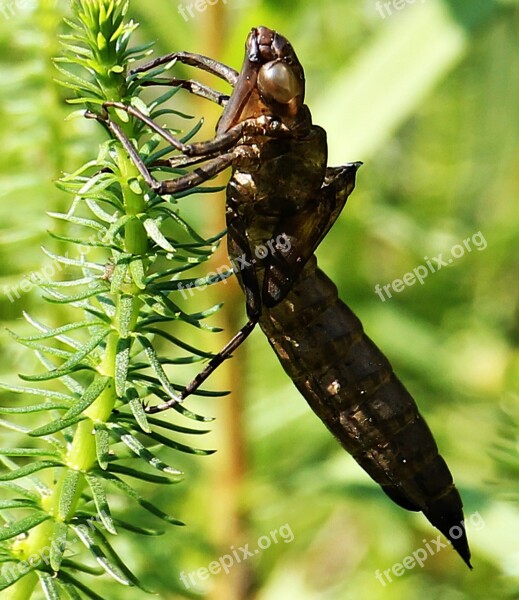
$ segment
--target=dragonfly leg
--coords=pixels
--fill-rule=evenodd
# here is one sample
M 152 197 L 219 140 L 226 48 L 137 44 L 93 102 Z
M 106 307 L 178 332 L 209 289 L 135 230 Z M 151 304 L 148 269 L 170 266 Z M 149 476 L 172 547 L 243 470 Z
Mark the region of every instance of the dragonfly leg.
M 232 243 L 243 251 L 243 259 L 244 267 L 240 274 L 246 295 L 248 321 L 226 345 L 220 352 L 211 359 L 207 365 L 181 392 L 178 397 L 158 406 L 148 406 L 143 409 L 151 414 L 163 411 L 180 402 L 196 391 L 217 368 L 245 341 L 258 323 L 261 313 L 261 303 L 260 290 L 254 266 L 254 261 L 252 257 L 252 252 L 245 236 L 245 231 L 241 232 L 242 220 L 238 223 L 234 223 L 232 216 L 229 225 L 229 234 L 232 238 Z M 233 211 L 231 202 L 231 212 Z
M 124 111 L 145 123 L 173 147 L 188 156 L 200 156 L 231 148 L 244 134 L 251 135 L 257 134 L 264 135 L 278 135 L 290 132 L 276 117 L 268 115 L 243 120 L 223 133 L 210 140 L 189 144 L 185 144 L 173 136 L 164 128 L 157 124 L 149 117 L 136 108 L 122 103 L 109 101 L 104 103 L 103 107 L 112 107 Z M 112 121 L 108 118 L 98 117 L 94 115 L 87 115 L 103 120 L 108 124 Z
M 156 123 L 149 117 L 135 107 L 126 105 L 119 102 L 107 102 L 102 106 L 107 107 L 111 107 L 124 111 L 130 115 L 140 120 L 148 126 L 153 131 L 158 134 L 175 149 L 189 156 L 195 154 L 190 151 L 194 144 L 185 144 L 175 137 L 171 135 L 169 131 Z M 205 142 L 197 143 L 198 150 L 195 155 L 203 155 L 218 150 L 223 149 L 221 144 L 218 144 L 216 148 L 211 147 L 210 152 L 205 152 L 199 146 Z M 226 135 L 225 144 L 228 148 L 238 139 L 240 131 L 231 136 Z M 110 125 L 111 122 L 109 118 L 97 117 L 99 120 L 103 120 L 110 128 L 115 135 L 117 135 L 115 131 Z
M 195 156 L 191 157 L 183 155 L 176 155 L 170 158 L 158 159 L 151 164 L 153 168 L 167 167 L 178 168 L 183 168 L 195 165 L 210 159 L 215 158 L 222 153 L 215 152 L 204 156 Z
M 177 138 L 171 135 L 169 131 L 156 123 L 141 111 L 134 107 L 118 102 L 109 101 L 104 103 L 103 107 L 112 107 L 123 111 L 145 123 L 151 130 L 157 133 L 175 149 L 187 155 L 189 146 L 183 143 Z M 107 124 L 111 123 L 109 117 L 99 117 L 92 115 Z
M 261 295 L 255 267 L 255 262 L 250 245 L 247 238 L 244 224 L 237 211 L 238 207 L 232 198 L 228 199 L 227 216 L 229 243 L 235 251 L 235 256 L 240 256 L 242 264 L 239 269 L 238 275 L 245 291 L 248 321 L 217 355 L 213 357 L 207 365 L 183 390 L 178 397 L 158 406 L 148 406 L 143 409 L 149 413 L 156 413 L 164 410 L 183 400 L 196 391 L 217 368 L 225 360 L 245 341 L 257 324 L 261 315 Z
M 200 142 L 196 142 L 189 144 L 186 154 L 193 156 L 204 155 L 227 149 L 233 146 L 241 137 L 258 135 L 267 136 L 279 136 L 290 132 L 276 117 L 269 115 L 263 115 L 259 117 L 246 119 L 233 126 L 223 133 L 217 135 L 211 140 Z
M 175 149 L 189 156 L 200 156 L 227 149 L 234 145 L 239 138 L 246 132 L 250 135 L 256 133 L 264 135 L 268 133 L 281 132 L 285 130 L 282 125 L 275 117 L 267 116 L 247 119 L 232 127 L 227 131 L 210 140 L 189 144 L 185 144 L 175 137 L 170 134 L 168 130 L 159 125 L 137 108 L 118 102 L 109 101 L 104 103 L 104 107 L 111 107 L 122 110 L 146 124 L 149 128 L 157 133 Z M 110 119 L 101 117 L 107 123 Z
M 247 322 L 219 353 L 213 357 L 207 365 L 182 391 L 177 398 L 172 399 L 165 403 L 155 406 L 148 406 L 144 407 L 145 412 L 152 414 L 163 411 L 182 401 L 197 390 L 222 362 L 231 356 L 234 351 L 246 340 L 258 322 L 259 316 L 248 320 Z
M 189 79 L 167 78 L 169 79 L 159 79 L 151 81 L 143 81 L 141 87 L 162 86 L 179 87 L 188 91 L 192 94 L 203 98 L 213 102 L 223 107 L 226 105 L 229 99 L 229 95 L 224 94 L 195 80 Z
M 196 186 L 210 179 L 238 160 L 243 159 L 248 153 L 247 149 L 239 146 L 232 151 L 227 153 L 221 154 L 216 157 L 209 160 L 205 164 L 190 172 L 175 179 L 158 181 L 152 174 L 140 156 L 137 150 L 132 143 L 124 133 L 118 124 L 108 119 L 104 119 L 92 113 L 87 116 L 100 120 L 123 146 L 146 183 L 157 195 L 162 195 L 173 194 L 181 192 Z
M 105 102 L 104 107 L 112 107 L 126 112 L 130 115 L 140 120 L 147 125 L 150 129 L 158 134 L 175 149 L 188 156 L 201 156 L 222 150 L 226 150 L 235 145 L 246 129 L 253 130 L 256 122 L 265 121 L 265 118 L 251 119 L 242 122 L 220 135 L 211 140 L 189 144 L 185 144 L 175 137 L 171 135 L 169 131 L 156 123 L 149 117 L 135 107 L 126 105 L 121 102 Z M 118 135 L 112 125 L 118 126 L 108 118 L 100 117 L 100 120 L 104 121 L 114 134 L 120 139 L 120 135 Z M 265 132 L 265 126 L 258 125 L 258 131 Z
M 212 178 L 216 175 L 230 166 L 242 156 L 238 148 L 234 151 L 222 154 L 217 157 L 207 161 L 205 164 L 186 174 L 174 179 L 157 182 L 155 191 L 158 195 L 179 193 L 192 188 Z
M 130 75 L 146 72 L 156 67 L 170 62 L 177 61 L 190 66 L 203 70 L 224 80 L 234 87 L 238 78 L 238 72 L 230 67 L 220 62 L 205 56 L 188 52 L 175 52 L 164 56 L 156 58 L 131 70 Z

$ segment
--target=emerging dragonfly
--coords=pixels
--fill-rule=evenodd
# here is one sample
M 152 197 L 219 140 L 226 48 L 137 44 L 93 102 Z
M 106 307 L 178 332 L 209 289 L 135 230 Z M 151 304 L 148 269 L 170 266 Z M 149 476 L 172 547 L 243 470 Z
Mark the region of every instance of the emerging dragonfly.
M 193 80 L 169 79 L 170 83 L 224 106 L 214 140 L 185 145 L 138 110 L 115 102 L 106 103 L 107 113 L 98 117 L 124 146 L 148 185 L 158 195 L 171 194 L 193 187 L 231 166 L 233 172 L 227 187 L 228 250 L 233 262 L 240 261 L 241 269 L 237 274 L 246 297 L 247 323 L 181 394 L 178 399 L 146 410 L 151 413 L 163 410 L 192 393 L 243 342 L 258 322 L 287 373 L 313 409 L 336 438 L 394 502 L 409 510 L 420 511 L 446 536 L 470 568 L 470 553 L 463 523 L 462 501 L 429 429 L 410 394 L 395 375 L 386 357 L 365 334 L 360 321 L 338 297 L 336 285 L 318 268 L 314 252 L 338 216 L 354 187 L 359 161 L 340 167 L 327 167 L 326 131 L 312 123 L 309 109 L 304 103 L 305 82 L 303 70 L 290 43 L 283 36 L 265 27 L 253 28 L 247 39 L 244 64 L 240 72 L 204 56 L 178 51 L 134 69 L 132 76 L 175 61 L 203 69 L 227 81 L 234 88 L 230 98 Z M 119 126 L 108 117 L 108 108 L 122 109 L 143 121 L 182 154 L 169 162 L 175 166 L 198 165 L 196 169 L 176 179 L 161 181 L 155 179 Z M 276 250 L 259 259 L 256 247 L 269 247 Z

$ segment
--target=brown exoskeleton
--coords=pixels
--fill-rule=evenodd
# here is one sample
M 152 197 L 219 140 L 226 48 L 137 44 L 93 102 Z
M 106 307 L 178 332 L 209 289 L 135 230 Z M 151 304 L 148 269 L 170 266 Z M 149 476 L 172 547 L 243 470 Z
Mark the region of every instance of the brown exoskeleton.
M 318 416 L 351 455 L 397 504 L 409 510 L 420 511 L 448 538 L 469 567 L 471 555 L 463 526 L 462 502 L 446 464 L 412 397 L 395 375 L 386 357 L 365 334 L 359 320 L 339 298 L 335 284 L 318 268 L 314 252 L 338 216 L 354 187 L 359 161 L 335 168 L 327 167 L 326 131 L 312 123 L 309 109 L 304 103 L 305 83 L 303 69 L 287 39 L 266 27 L 253 28 L 247 39 L 245 60 L 240 73 L 207 57 L 179 51 L 134 69 L 133 76 L 175 60 L 206 70 L 234 86 L 229 98 L 193 80 L 169 80 L 170 84 L 178 85 L 225 107 L 212 141 L 185 145 L 136 109 L 112 102 L 104 105 L 124 110 L 145 122 L 183 155 L 171 159 L 170 164 L 198 165 L 191 173 L 171 180 L 157 181 L 119 127 L 106 116 L 100 118 L 125 147 L 147 184 L 157 195 L 173 194 L 197 185 L 230 166 L 233 170 L 227 189 L 228 255 L 241 266 L 237 275 L 246 297 L 247 323 L 175 400 L 145 410 L 152 413 L 165 409 L 189 395 L 243 342 L 258 322 L 287 373 Z M 255 250 L 281 238 L 285 243 L 260 258 Z

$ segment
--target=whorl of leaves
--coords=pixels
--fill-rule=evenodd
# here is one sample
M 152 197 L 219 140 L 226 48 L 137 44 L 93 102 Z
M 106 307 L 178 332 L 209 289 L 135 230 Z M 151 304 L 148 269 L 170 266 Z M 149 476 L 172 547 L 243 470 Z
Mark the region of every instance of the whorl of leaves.
M 211 356 L 172 335 L 166 328 L 178 321 L 211 330 L 203 321 L 219 307 L 188 315 L 173 299 L 182 281 L 181 273 L 208 259 L 221 236 L 206 241 L 179 216 L 175 197 L 160 198 L 142 187 L 139 174 L 117 141 L 109 139 L 100 146 L 99 155 L 59 181 L 59 187 L 74 196 L 67 213 L 50 213 L 67 227 L 67 233 L 53 234 L 63 252 L 43 251 L 61 267 L 66 279 L 40 285 L 49 304 L 66 305 L 77 319 L 60 326 L 49 325 L 24 315 L 35 331 L 31 336 L 12 334 L 16 341 L 33 350 L 44 369 L 36 375 L 20 375 L 29 385 L 17 386 L 1 384 L 8 396 L 30 401 L 0 408 L 2 426 L 27 437 L 27 447 L 0 448 L 0 459 L 4 467 L 0 480 L 4 495 L 0 508 L 4 521 L 0 549 L 1 572 L 0 589 L 16 598 L 29 598 L 39 585 L 46 598 L 101 598 L 77 576 L 108 575 L 126 586 L 141 585 L 111 546 L 108 537 L 124 530 L 152 536 L 161 532 L 131 524 L 112 515 L 107 492 L 124 494 L 158 519 L 175 524 L 181 523 L 151 503 L 137 491 L 138 482 L 168 485 L 178 481 L 182 473 L 155 455 L 156 447 L 197 454 L 210 453 L 173 440 L 170 434 L 200 434 L 205 432 L 147 416 L 143 408 L 144 403 L 173 399 L 181 387 L 170 382 L 164 368 L 198 361 Z M 63 53 L 56 61 L 61 83 L 75 94 L 69 102 L 82 106 L 80 113 L 101 111 L 106 100 L 130 103 L 152 118 L 168 116 L 187 117 L 163 105 L 178 91 L 176 87 L 146 105 L 138 96 L 144 84 L 160 73 L 160 68 L 139 78 L 128 75 L 129 64 L 150 54 L 150 45 L 130 47 L 130 38 L 138 25 L 126 19 L 128 0 L 82 0 L 73 3 L 73 19 L 67 20 L 68 33 L 62 36 Z M 118 122 L 148 165 L 170 152 L 138 121 L 117 112 Z M 82 543 L 98 567 L 70 559 L 73 544 Z M 32 429 L 20 425 L 21 418 L 39 413 L 42 424 Z M 191 412 L 180 403 L 173 407 L 184 417 L 200 421 L 211 420 Z M 155 342 L 158 338 L 168 342 L 173 358 L 158 355 Z M 51 549 L 45 560 L 29 560 L 43 555 L 44 548 Z M 198 123 L 183 139 L 188 139 L 200 128 Z

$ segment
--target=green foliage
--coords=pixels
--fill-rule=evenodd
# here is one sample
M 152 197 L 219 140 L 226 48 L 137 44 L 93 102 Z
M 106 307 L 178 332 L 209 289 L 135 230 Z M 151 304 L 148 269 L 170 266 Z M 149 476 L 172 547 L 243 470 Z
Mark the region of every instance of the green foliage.
M 152 400 L 178 400 L 177 389 L 169 380 L 164 367 L 201 360 L 209 354 L 191 347 L 192 355 L 167 358 L 157 353 L 156 339 L 175 340 L 164 328 L 173 323 L 184 322 L 195 328 L 214 329 L 202 323 L 217 307 L 194 314 L 185 313 L 171 298 L 182 272 L 208 259 L 218 238 L 204 240 L 179 216 L 174 197 L 162 198 L 144 193 L 139 174 L 118 142 L 109 139 L 101 145 L 98 157 L 60 179 L 58 186 L 74 198 L 68 212 L 50 212 L 51 216 L 65 224 L 67 233 L 52 233 L 64 248 L 60 255 L 45 249 L 47 257 L 66 268 L 66 280 L 40 283 L 47 303 L 69 307 L 73 320 L 54 327 L 25 314 L 35 333 L 25 335 L 11 334 L 14 340 L 33 351 L 44 370 L 21 378 L 37 387 L 0 384 L 3 390 L 34 401 L 1 408 L 3 427 L 25 435 L 27 447 L 0 448 L 0 460 L 7 471 L 0 476 L 0 486 L 7 496 L 0 506 L 4 523 L 0 559 L 3 566 L 0 582 L 2 597 L 14 599 L 30 598 L 38 583 L 46 598 L 77 598 L 80 591 L 89 598 L 102 597 L 89 585 L 76 576 L 107 574 L 122 585 L 143 587 L 107 539 L 123 530 L 152 537 L 163 532 L 130 524 L 114 516 L 107 496 L 114 491 L 132 500 L 163 522 L 179 525 L 180 521 L 163 511 L 139 492 L 139 481 L 167 486 L 179 481 L 182 472 L 159 457 L 157 447 L 201 455 L 212 453 L 172 439 L 169 434 L 199 435 L 204 431 L 148 418 L 142 406 Z M 129 64 L 148 55 L 151 44 L 132 48 L 129 40 L 138 25 L 126 19 L 128 0 L 84 0 L 73 3 L 74 15 L 67 23 L 70 32 L 62 36 L 62 56 L 56 60 L 61 84 L 76 94 L 69 102 L 87 107 L 87 116 L 95 116 L 107 100 L 131 102 L 152 118 L 178 113 L 161 106 L 175 94 L 175 88 L 147 105 L 138 96 L 143 81 L 127 77 Z M 143 124 L 120 112 L 120 126 L 135 143 L 145 161 L 152 163 L 171 149 L 159 147 L 159 139 L 148 136 Z M 99 567 L 71 560 L 72 549 L 79 542 Z M 31 429 L 18 424 L 20 417 L 39 413 L 44 424 Z M 174 407 L 182 416 L 199 421 L 210 420 L 188 411 L 179 402 Z M 168 435 L 157 433 L 161 427 Z
M 517 1 L 432 0 L 396 3 L 404 7 L 383 19 L 374 1 L 216 2 L 185 22 L 169 0 L 131 0 L 131 12 L 139 17 L 141 40 L 156 40 L 156 54 L 182 50 L 206 53 L 238 69 L 243 58 L 243 42 L 251 26 L 262 24 L 276 28 L 291 40 L 306 70 L 308 104 L 315 122 L 327 129 L 331 164 L 363 159 L 356 189 L 345 210 L 318 252 L 321 266 L 339 286 L 341 297 L 357 312 L 369 334 L 386 353 L 426 416 L 463 497 L 467 516 L 479 510 L 485 527 L 468 530 L 475 568 L 468 573 L 449 549 L 382 587 L 374 572 L 392 567 L 433 536 L 424 519 L 393 506 L 326 432 L 274 359 L 259 331 L 231 361 L 233 389 L 239 388 L 241 359 L 247 351 L 242 455 L 234 458 L 242 470 L 241 483 L 213 467 L 237 429 L 227 413 L 219 414 L 208 446 L 219 448 L 219 454 L 201 462 L 177 451 L 172 467 L 190 471 L 191 486 L 147 485 L 145 494 L 128 486 L 120 491 L 136 500 L 124 508 L 124 525 L 133 532 L 143 527 L 141 502 L 150 503 L 185 520 L 191 526 L 172 529 L 167 544 L 150 535 L 141 536 L 138 550 L 125 543 L 126 535 L 111 538 L 107 524 L 102 531 L 161 598 L 177 598 L 195 590 L 209 590 L 212 600 L 231 597 L 214 588 L 228 584 L 240 598 L 326 600 L 358 598 L 517 599 L 519 591 L 517 561 L 517 396 L 519 380 L 517 254 L 519 239 L 517 157 L 519 153 L 519 27 Z M 65 8 L 54 0 L 39 0 L 39 9 L 0 20 L 1 145 L 0 272 L 12 298 L 2 296 L 2 319 L 23 338 L 35 333 L 17 319 L 23 308 L 47 323 L 50 330 L 87 317 L 73 318 L 70 304 L 47 303 L 43 310 L 36 294 L 20 293 L 21 274 L 39 270 L 43 209 L 67 215 L 70 195 L 53 190 L 50 180 L 89 161 L 103 129 L 80 117 L 63 123 L 62 93 L 53 88 L 49 57 L 58 54 L 52 30 Z M 37 399 L 29 413 L 28 400 L 9 404 L 8 452 L 43 452 L 33 457 L 4 456 L 13 471 L 35 461 L 58 462 L 60 451 L 25 432 L 46 425 L 44 406 L 56 405 L 54 420 L 70 409 L 67 392 L 55 378 L 16 397 Z M 388 283 L 481 229 L 489 247 L 465 255 L 462 260 L 381 303 L 373 286 Z M 193 573 L 244 543 L 250 543 L 288 521 L 296 538 L 289 544 L 280 543 L 223 573 L 181 591 L 178 572 Z M 198 368 L 198 329 L 179 320 L 186 356 L 174 346 L 181 334 L 168 330 L 145 337 L 178 368 Z M 1 507 L 20 522 L 40 499 L 38 488 L 4 482 Z M 4 341 L 0 379 L 14 385 L 13 372 L 35 373 L 32 355 Z M 196 200 L 188 218 L 205 237 L 215 236 L 211 199 Z M 95 271 L 106 287 L 114 279 L 111 249 L 89 245 L 85 260 L 104 267 Z M 95 591 L 107 598 L 142 599 L 140 588 L 124 588 L 98 577 Z M 117 433 L 99 427 L 96 433 L 99 469 L 109 464 Z M 147 418 L 150 430 L 186 444 L 181 426 Z M 52 227 L 59 236 L 88 239 L 79 224 L 60 219 Z M 117 417 L 142 426 L 137 398 L 134 414 L 129 406 Z M 178 112 L 194 112 L 190 95 L 173 97 Z M 73 375 L 86 391 L 95 372 L 84 370 Z M 55 467 L 29 474 L 26 482 L 52 477 Z M 142 461 L 121 441 L 116 452 L 131 461 Z M 54 368 L 71 358 L 71 348 L 60 344 L 63 356 L 45 368 Z M 72 247 L 57 239 L 50 255 L 63 255 Z M 83 199 L 74 216 L 95 220 Z M 162 270 L 179 268 L 170 291 L 183 273 L 179 261 L 161 266 Z M 191 68 L 176 64 L 175 75 L 193 77 Z M 189 407 L 206 414 L 207 398 Z M 57 540 L 68 531 L 68 525 L 54 525 Z M 148 469 L 149 480 L 165 476 L 164 472 Z M 230 522 L 225 537 L 214 531 Z M 209 139 L 211 119 L 200 133 Z M 133 480 L 116 472 L 122 485 Z M 225 83 L 210 82 L 227 94 Z M 198 264 L 205 267 L 205 257 L 197 253 Z M 118 530 L 119 513 L 110 516 Z M 98 172 L 94 162 L 87 176 Z

